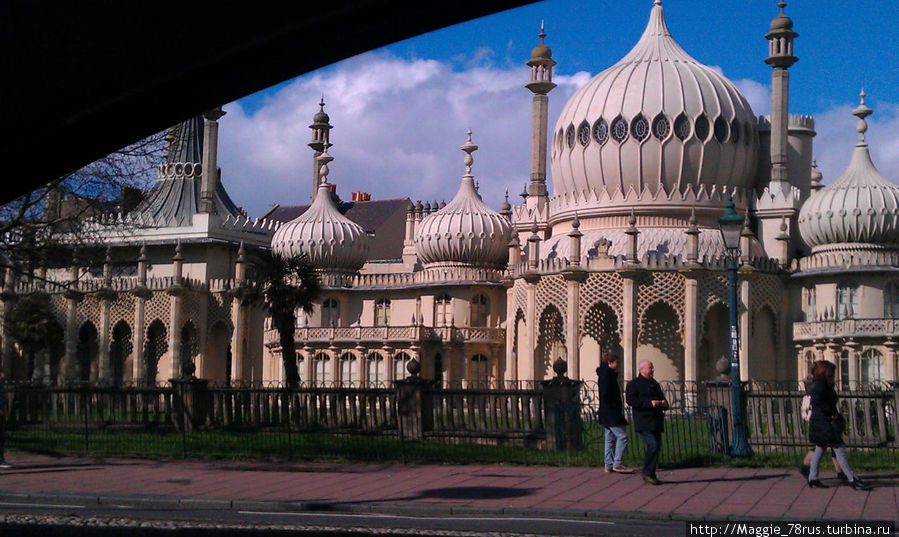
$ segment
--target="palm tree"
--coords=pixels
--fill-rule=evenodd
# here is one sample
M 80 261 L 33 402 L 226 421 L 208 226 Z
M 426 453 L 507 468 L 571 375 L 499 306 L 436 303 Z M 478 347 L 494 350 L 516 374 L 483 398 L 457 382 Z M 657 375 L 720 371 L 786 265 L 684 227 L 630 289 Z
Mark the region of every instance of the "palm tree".
M 26 296 L 18 300 L 6 317 L 7 331 L 18 345 L 27 358 L 27 378 L 31 380 L 34 372 L 35 355 L 63 338 L 63 334 L 59 323 L 55 321 L 49 297 L 42 293 L 34 293 Z
M 306 313 L 311 313 L 314 302 L 321 294 L 321 285 L 317 274 L 305 256 L 281 257 L 269 250 L 262 250 L 253 254 L 251 260 L 254 276 L 251 280 L 257 292 L 251 295 L 255 301 L 260 302 L 265 306 L 272 318 L 273 325 L 279 333 L 282 357 L 288 387 L 297 387 L 300 379 L 297 364 L 294 336 L 297 310 L 301 309 Z

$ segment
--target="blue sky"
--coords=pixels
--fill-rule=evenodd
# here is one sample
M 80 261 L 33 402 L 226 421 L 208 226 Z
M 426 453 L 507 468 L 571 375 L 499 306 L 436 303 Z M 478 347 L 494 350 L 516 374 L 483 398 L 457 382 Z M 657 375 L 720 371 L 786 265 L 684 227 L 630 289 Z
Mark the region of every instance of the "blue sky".
M 227 105 L 221 129 L 223 179 L 233 198 L 257 217 L 274 204 L 300 204 L 309 199 L 311 163 L 308 126 L 322 92 L 333 124 L 331 177 L 345 200 L 353 189 L 370 191 L 374 198 L 451 199 L 463 172 L 462 153 L 457 150 L 470 127 L 481 150 L 475 153 L 474 174 L 481 178 L 482 192 L 486 202 L 498 208 L 504 188 L 517 195 L 528 175 L 530 93 L 523 87 L 528 75 L 524 64 L 536 42 L 540 21 L 544 20 L 556 67 L 555 80 L 560 86 L 550 94 L 550 129 L 567 97 L 579 86 L 626 54 L 643 32 L 652 4 L 650 0 L 607 1 L 549 0 L 440 30 L 375 50 L 304 75 Z M 849 110 L 857 104 L 859 90 L 864 86 L 874 112 L 869 133 L 875 163 L 889 180 L 899 182 L 899 30 L 899 3 L 867 0 L 847 2 L 796 0 L 786 8 L 799 35 L 794 48 L 800 61 L 791 68 L 790 113 L 815 114 L 817 122 L 816 154 L 827 183 L 836 178 L 848 162 L 856 134 Z M 674 38 L 697 60 L 718 68 L 742 90 L 758 115 L 767 113 L 771 70 L 763 61 L 768 49 L 764 36 L 779 8 L 770 0 L 664 0 L 666 19 Z

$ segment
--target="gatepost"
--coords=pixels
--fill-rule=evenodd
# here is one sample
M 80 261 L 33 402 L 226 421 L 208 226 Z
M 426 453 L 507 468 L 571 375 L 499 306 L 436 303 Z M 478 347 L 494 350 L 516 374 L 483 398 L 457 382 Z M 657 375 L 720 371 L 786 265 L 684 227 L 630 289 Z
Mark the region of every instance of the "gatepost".
M 436 382 L 431 380 L 421 379 L 420 374 L 421 366 L 417 359 L 411 359 L 407 365 L 407 370 L 411 375 L 405 379 L 394 381 L 397 392 L 398 416 L 403 437 L 418 440 L 423 439 L 425 433 L 433 430 L 433 401 L 432 392 Z

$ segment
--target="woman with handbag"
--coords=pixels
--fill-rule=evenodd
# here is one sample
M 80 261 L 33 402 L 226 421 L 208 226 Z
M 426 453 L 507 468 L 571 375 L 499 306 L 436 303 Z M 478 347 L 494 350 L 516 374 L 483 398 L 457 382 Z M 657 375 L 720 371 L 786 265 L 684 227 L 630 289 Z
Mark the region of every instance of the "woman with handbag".
M 811 404 L 811 416 L 809 422 L 809 439 L 815 448 L 810 464 L 809 477 L 809 487 L 827 488 L 818 478 L 820 462 L 828 446 L 832 449 L 842 470 L 854 490 L 871 490 L 871 486 L 858 478 L 851 469 L 842 439 L 845 423 L 837 408 L 837 395 L 834 388 L 836 366 L 830 362 L 822 360 L 815 362 L 812 374 L 814 379 L 809 389 Z

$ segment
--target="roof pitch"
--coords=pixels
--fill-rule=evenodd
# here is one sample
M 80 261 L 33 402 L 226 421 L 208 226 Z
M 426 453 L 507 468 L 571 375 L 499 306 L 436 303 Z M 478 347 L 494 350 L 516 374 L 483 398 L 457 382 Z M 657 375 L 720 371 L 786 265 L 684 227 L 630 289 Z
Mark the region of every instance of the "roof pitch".
M 388 217 L 399 210 L 406 211 L 410 203 L 408 198 L 377 200 L 362 202 L 343 202 L 338 204 L 338 210 L 349 219 L 363 227 L 366 232 L 372 233 L 386 221 Z M 289 222 L 305 212 L 310 205 L 295 205 L 293 206 L 279 206 L 275 208 L 266 215 L 267 219 L 284 222 Z

